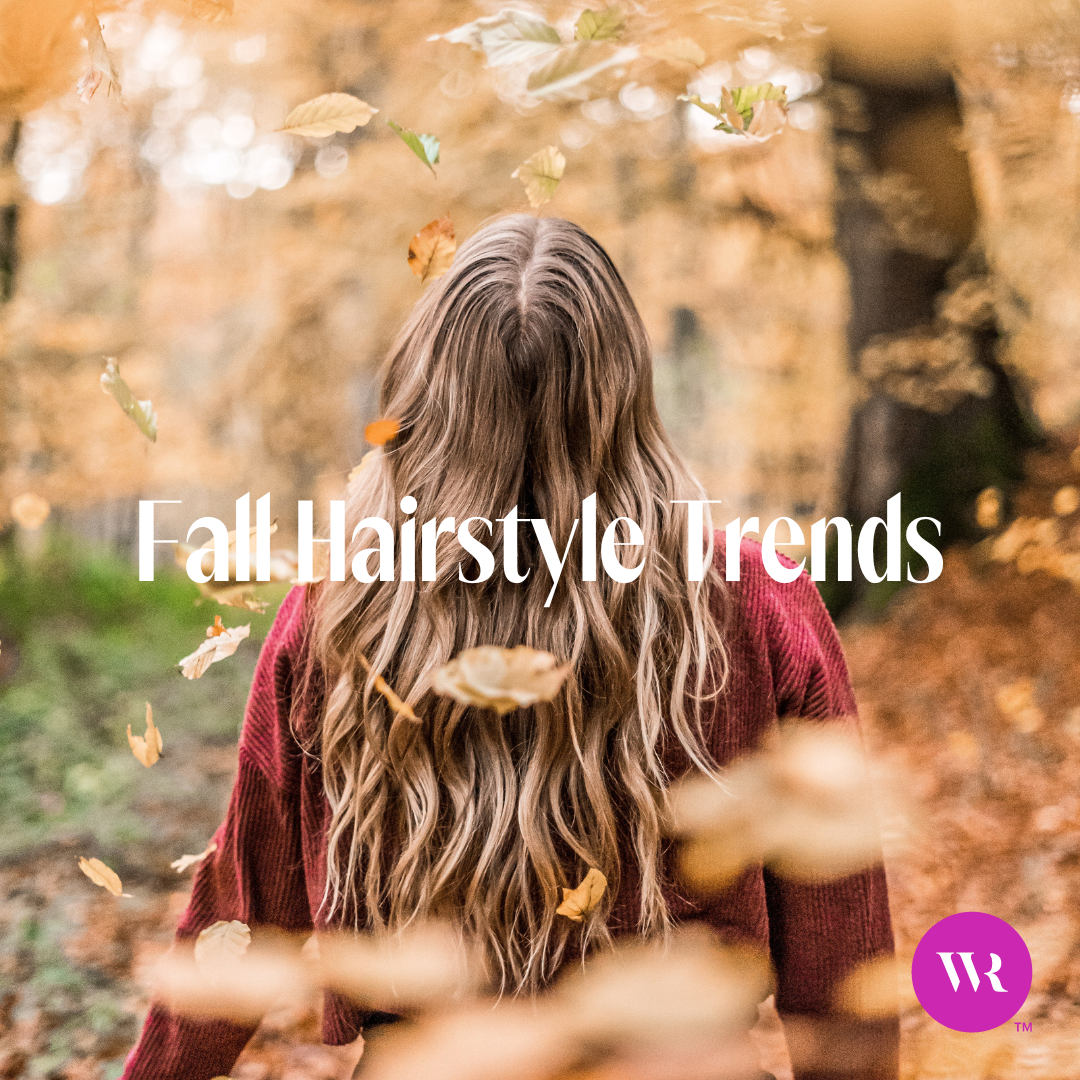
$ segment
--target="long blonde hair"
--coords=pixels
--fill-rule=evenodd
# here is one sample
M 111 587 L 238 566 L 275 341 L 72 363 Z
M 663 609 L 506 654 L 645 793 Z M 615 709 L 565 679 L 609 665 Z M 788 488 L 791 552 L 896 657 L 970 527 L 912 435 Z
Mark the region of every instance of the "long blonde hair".
M 637 581 L 620 585 L 602 571 L 585 582 L 576 539 L 549 605 L 552 581 L 527 522 L 519 531 L 521 584 L 497 571 L 483 583 L 460 582 L 477 571 L 452 534 L 439 537 L 436 580 L 402 582 L 399 550 L 394 582 L 325 582 L 318 599 L 315 652 L 330 680 L 320 740 L 324 783 L 331 809 L 325 903 L 330 914 L 358 928 L 395 931 L 423 917 L 451 918 L 484 953 L 503 989 L 536 990 L 547 982 L 569 950 L 585 951 L 610 940 L 605 920 L 628 864 L 638 878 L 640 934 L 664 936 L 672 925 L 662 891 L 662 828 L 668 781 L 660 751 L 674 739 L 696 766 L 711 771 L 698 712 L 701 701 L 716 693 L 726 673 L 725 653 L 708 598 L 721 584 L 712 568 L 710 527 L 704 582 L 688 582 L 686 500 L 705 496 L 666 438 L 654 404 L 649 340 L 631 297 L 609 257 L 582 229 L 562 219 L 514 215 L 490 222 L 462 246 L 448 274 L 427 287 L 390 350 L 381 396 L 382 415 L 400 420 L 400 432 L 349 487 L 347 521 L 376 515 L 401 528 L 403 496 L 417 500 L 416 520 L 504 516 L 516 505 L 522 519 L 545 518 L 561 554 L 586 498 L 596 492 L 598 533 L 619 516 L 638 522 L 644 535 L 645 567 Z M 431 673 L 467 647 L 530 645 L 572 662 L 572 671 L 557 699 L 504 715 L 437 697 L 427 688 Z M 602 904 L 579 926 L 554 914 L 564 886 L 575 886 L 590 866 L 600 868 L 610 882 Z M 420 723 L 394 713 L 373 684 L 378 673 L 412 706 Z M 347 556 L 372 543 L 366 530 L 352 544 Z

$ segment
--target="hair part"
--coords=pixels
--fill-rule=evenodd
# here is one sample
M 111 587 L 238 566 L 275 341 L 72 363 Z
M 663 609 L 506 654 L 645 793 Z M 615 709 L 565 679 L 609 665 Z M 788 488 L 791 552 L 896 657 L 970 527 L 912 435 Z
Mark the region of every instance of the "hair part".
M 705 496 L 672 447 L 656 412 L 648 335 L 623 281 L 605 251 L 579 227 L 561 219 L 514 215 L 490 222 L 462 246 L 449 272 L 426 289 L 389 351 L 382 392 L 382 414 L 400 420 L 400 432 L 353 482 L 346 497 L 350 520 L 377 515 L 401 527 L 400 497 L 415 496 L 419 517 L 502 518 L 516 505 L 522 518 L 545 518 L 561 552 L 585 498 L 596 492 L 598 528 L 620 516 L 636 520 L 645 536 L 645 568 L 635 582 L 583 581 L 578 543 L 546 608 L 551 581 L 529 527 L 519 529 L 520 565 L 533 568 L 522 584 L 497 572 L 484 583 L 461 583 L 477 571 L 453 535 L 438 537 L 436 581 L 323 582 L 314 644 L 330 685 L 320 732 L 324 784 L 331 810 L 324 905 L 330 915 L 363 930 L 394 932 L 421 918 L 451 918 L 483 950 L 502 989 L 534 990 L 544 985 L 570 951 L 604 946 L 613 898 L 627 874 L 637 878 L 640 934 L 664 937 L 672 926 L 663 894 L 662 831 L 669 782 L 660 753 L 673 737 L 697 768 L 714 771 L 701 728 L 700 706 L 725 681 L 726 658 L 708 597 L 723 586 L 712 566 L 709 526 L 706 581 L 689 583 L 686 551 L 687 507 L 677 501 Z M 436 696 L 428 689 L 431 673 L 467 647 L 521 643 L 572 661 L 572 672 L 555 700 L 501 715 Z M 610 880 L 602 904 L 579 926 L 554 915 L 564 887 L 576 885 L 592 865 Z M 419 716 L 419 724 L 393 712 L 373 685 L 380 673 Z

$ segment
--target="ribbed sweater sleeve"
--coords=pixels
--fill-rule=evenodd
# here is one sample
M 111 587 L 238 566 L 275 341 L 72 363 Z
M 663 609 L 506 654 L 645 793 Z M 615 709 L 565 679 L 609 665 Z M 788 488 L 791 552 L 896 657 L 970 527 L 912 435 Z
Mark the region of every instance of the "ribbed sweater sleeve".
M 833 882 L 808 884 L 764 872 L 771 950 L 778 977 L 775 1003 L 782 1017 L 836 1018 L 835 994 L 846 976 L 861 964 L 876 957 L 893 955 L 894 947 L 884 867 L 880 862 L 864 871 Z M 840 719 L 858 731 L 859 723 L 853 689 L 838 634 L 814 584 L 805 573 L 788 585 L 769 580 L 761 590 L 762 618 L 770 649 L 779 718 Z M 836 1032 L 839 1039 L 865 1044 L 877 1064 L 858 1071 L 861 1078 L 888 1078 L 897 1076 L 899 1021 L 891 1018 L 861 1031 Z M 833 1075 L 832 1070 L 796 1070 L 796 1080 L 822 1080 Z
M 182 948 L 207 927 L 220 920 L 245 922 L 256 938 L 260 928 L 269 926 L 299 934 L 312 929 L 303 869 L 299 807 L 301 754 L 289 727 L 296 647 L 303 630 L 304 589 L 293 589 L 283 603 L 259 656 L 240 741 L 238 771 L 225 820 L 213 836 L 218 849 L 202 863 L 196 874 L 190 901 L 178 924 L 176 948 Z M 258 1025 L 182 1017 L 155 1001 L 150 1009 L 140 1039 L 127 1061 L 121 1080 L 205 1080 L 228 1073 Z

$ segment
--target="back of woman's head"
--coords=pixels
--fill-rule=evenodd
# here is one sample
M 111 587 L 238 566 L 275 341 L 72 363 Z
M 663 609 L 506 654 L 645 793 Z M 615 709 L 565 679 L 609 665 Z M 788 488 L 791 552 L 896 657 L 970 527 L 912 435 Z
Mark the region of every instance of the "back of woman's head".
M 709 591 L 719 585 L 710 569 L 704 582 L 688 582 L 686 500 L 704 497 L 668 442 L 655 408 L 648 338 L 625 285 L 605 251 L 580 228 L 564 220 L 520 215 L 495 220 L 462 246 L 449 272 L 427 288 L 390 350 L 382 393 L 382 414 L 400 421 L 400 432 L 360 473 L 347 494 L 348 521 L 380 516 L 398 528 L 409 519 L 399 501 L 414 497 L 416 521 L 479 518 L 470 530 L 486 547 L 501 548 L 502 519 L 517 507 L 520 583 L 501 567 L 484 580 L 451 531 L 438 536 L 435 579 L 402 580 L 402 551 L 395 549 L 395 581 L 323 583 L 316 646 L 332 681 L 321 733 L 324 780 L 333 813 L 328 854 L 327 904 L 338 917 L 367 929 L 398 928 L 425 916 L 453 919 L 484 949 L 504 987 L 534 989 L 545 983 L 567 952 L 607 941 L 606 918 L 622 878 L 636 878 L 641 933 L 662 935 L 670 924 L 661 888 L 661 828 L 667 782 L 660 751 L 671 740 L 707 769 L 696 703 L 723 672 L 719 633 L 709 613 Z M 433 695 L 431 673 L 467 647 L 523 644 L 572 662 L 571 674 L 556 699 L 503 715 Z M 597 534 L 618 517 L 639 523 L 645 545 L 626 549 L 628 566 L 645 559 L 639 578 L 621 585 L 601 569 L 588 581 L 582 567 L 582 501 L 596 493 Z M 574 885 L 594 866 L 610 880 L 604 901 L 580 926 L 554 914 L 564 886 Z M 555 584 L 537 542 L 537 531 L 527 519 L 544 519 L 565 566 Z M 377 672 L 410 704 L 419 720 L 394 712 L 372 686 Z M 366 530 L 351 545 L 357 551 L 373 544 Z

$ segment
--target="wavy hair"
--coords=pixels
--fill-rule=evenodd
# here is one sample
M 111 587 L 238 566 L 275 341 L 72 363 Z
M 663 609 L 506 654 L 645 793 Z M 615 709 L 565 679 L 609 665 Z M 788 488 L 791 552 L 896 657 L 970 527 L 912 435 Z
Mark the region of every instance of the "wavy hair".
M 527 521 L 518 531 L 522 583 L 498 571 L 480 584 L 461 581 L 478 575 L 453 533 L 438 537 L 435 581 L 401 581 L 401 550 L 395 550 L 395 582 L 325 581 L 318 598 L 314 651 L 329 679 L 320 735 L 324 784 L 331 810 L 325 904 L 328 915 L 362 930 L 395 931 L 423 918 L 451 918 L 483 954 L 504 991 L 535 991 L 547 983 L 566 955 L 608 943 L 607 921 L 622 879 L 636 876 L 639 933 L 664 937 L 672 925 L 663 894 L 662 829 L 669 781 L 661 751 L 677 743 L 695 766 L 713 772 L 701 725 L 700 704 L 718 692 L 727 674 L 721 632 L 708 607 L 711 592 L 723 588 L 713 568 L 709 517 L 705 581 L 688 582 L 686 500 L 705 497 L 667 438 L 654 404 L 650 342 L 627 288 L 605 250 L 579 227 L 561 219 L 514 215 L 494 220 L 462 246 L 449 272 L 426 289 L 389 351 L 381 397 L 382 415 L 400 420 L 400 432 L 354 479 L 347 494 L 347 521 L 379 516 L 400 529 L 406 495 L 417 501 L 416 520 L 486 518 L 496 533 L 490 540 L 482 523 L 473 535 L 498 549 L 498 520 L 517 506 L 521 519 L 545 518 L 560 552 L 565 551 L 584 499 L 596 492 L 598 534 L 618 516 L 638 522 L 644 536 L 645 568 L 636 581 L 620 585 L 602 571 L 585 582 L 576 538 L 549 604 L 552 581 Z M 466 648 L 481 645 L 534 646 L 573 664 L 558 698 L 504 715 L 438 697 L 428 688 L 432 672 Z M 602 903 L 580 926 L 554 915 L 564 886 L 575 886 L 590 866 L 600 868 L 610 882 Z M 378 674 L 414 709 L 418 722 L 394 712 L 374 686 Z M 348 558 L 372 541 L 366 529 L 349 545 Z

